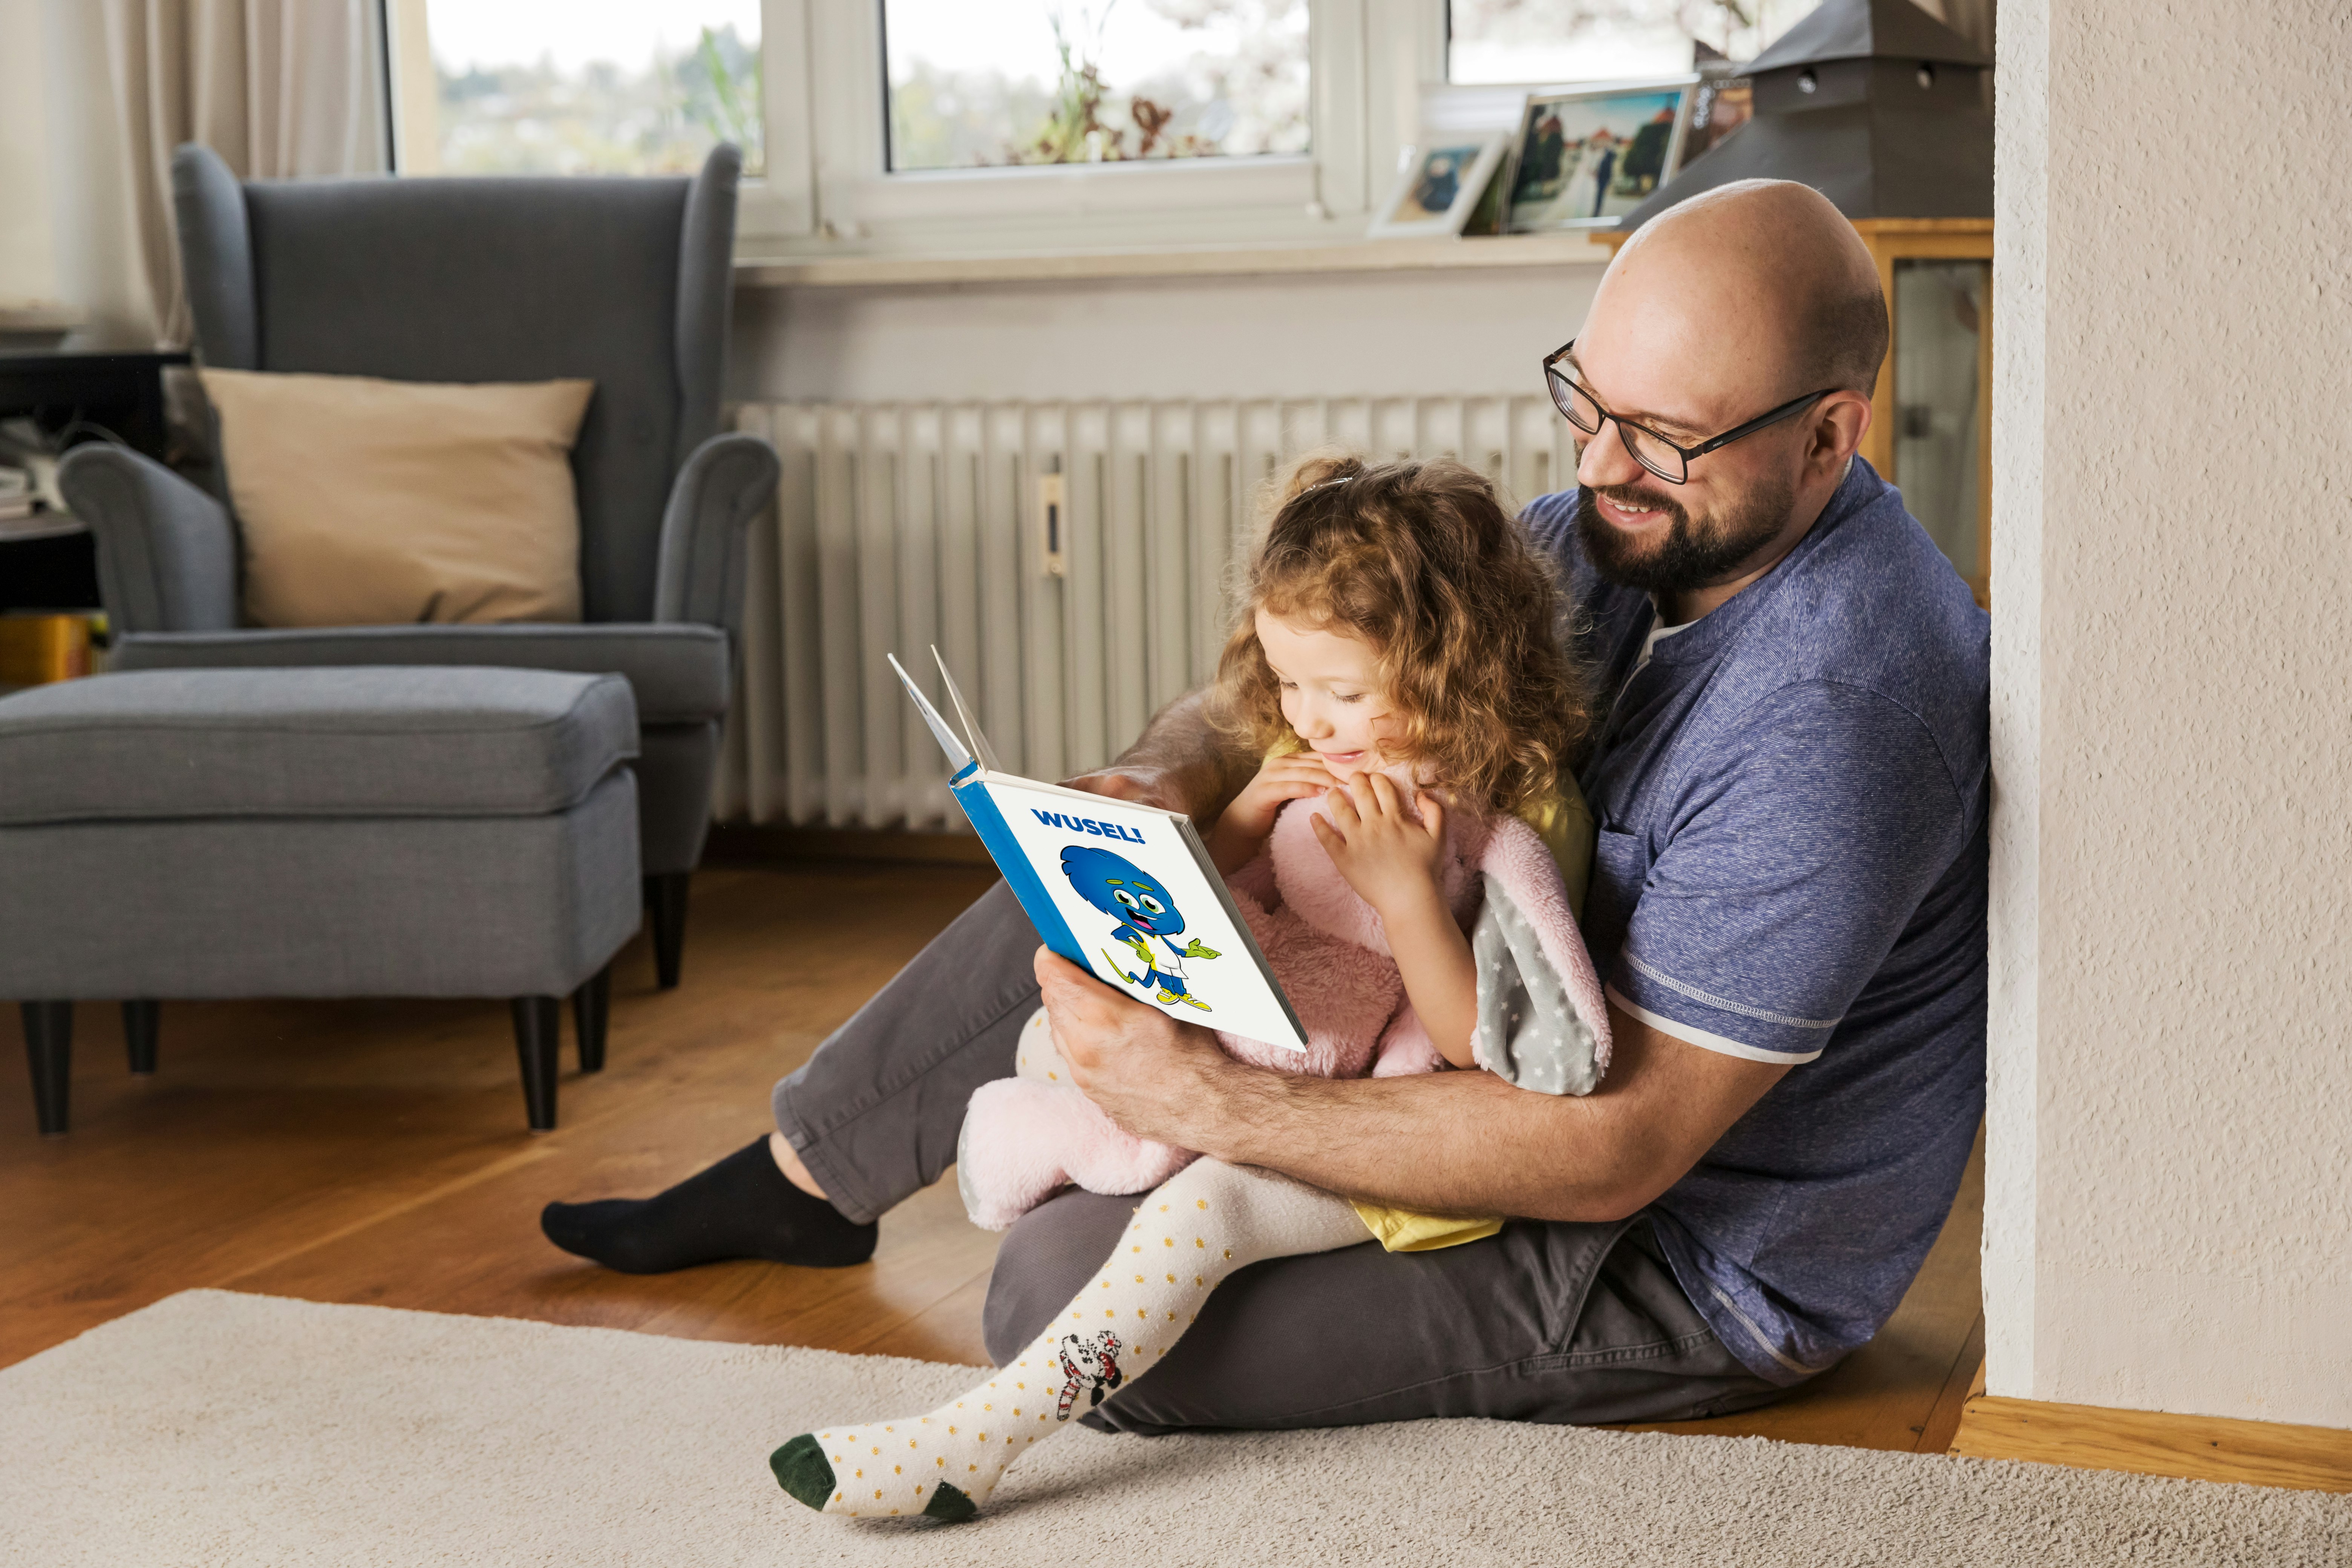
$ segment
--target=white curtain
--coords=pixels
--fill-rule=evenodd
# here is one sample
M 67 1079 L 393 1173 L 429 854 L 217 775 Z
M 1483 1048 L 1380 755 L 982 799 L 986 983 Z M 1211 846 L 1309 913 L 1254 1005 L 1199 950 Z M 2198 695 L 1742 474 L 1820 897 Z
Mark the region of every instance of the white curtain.
M 136 232 L 157 342 L 171 348 L 186 346 L 192 329 L 173 237 L 170 164 L 174 148 L 191 140 L 209 145 L 243 178 L 373 174 L 388 168 L 382 14 L 376 0 L 103 0 L 116 109 L 128 157 Z

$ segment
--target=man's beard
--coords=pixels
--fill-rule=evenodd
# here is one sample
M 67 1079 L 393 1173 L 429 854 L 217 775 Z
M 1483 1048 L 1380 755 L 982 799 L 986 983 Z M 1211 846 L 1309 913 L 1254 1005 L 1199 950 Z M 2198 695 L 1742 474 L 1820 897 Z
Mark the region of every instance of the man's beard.
M 1793 487 L 1783 478 L 1763 481 L 1738 499 L 1730 510 L 1709 518 L 1703 528 L 1695 526 L 1685 509 L 1664 496 L 1627 485 L 1584 489 L 1580 493 L 1576 524 L 1583 550 L 1601 576 L 1611 583 L 1659 595 L 1690 592 L 1726 579 L 1781 532 L 1794 507 Z M 1600 517 L 1595 494 L 1633 505 L 1656 508 L 1667 514 L 1668 525 L 1664 539 L 1643 552 L 1625 531 Z

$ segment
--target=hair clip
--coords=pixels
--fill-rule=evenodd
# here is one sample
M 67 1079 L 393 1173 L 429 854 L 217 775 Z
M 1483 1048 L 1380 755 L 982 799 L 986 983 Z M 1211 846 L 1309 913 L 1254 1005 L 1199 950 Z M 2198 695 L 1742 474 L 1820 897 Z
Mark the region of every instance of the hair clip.
M 1300 493 L 1305 494 L 1326 488 L 1347 483 L 1360 476 L 1356 474 L 1346 474 L 1306 487 Z

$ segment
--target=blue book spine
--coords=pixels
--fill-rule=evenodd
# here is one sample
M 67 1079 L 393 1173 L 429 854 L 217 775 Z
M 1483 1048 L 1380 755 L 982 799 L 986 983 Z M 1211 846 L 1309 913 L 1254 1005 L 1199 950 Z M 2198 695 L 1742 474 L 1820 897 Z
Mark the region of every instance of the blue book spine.
M 1090 974 L 1094 970 L 1035 871 L 1025 850 L 1014 837 L 973 763 L 950 784 L 955 798 L 994 859 L 1045 945 Z

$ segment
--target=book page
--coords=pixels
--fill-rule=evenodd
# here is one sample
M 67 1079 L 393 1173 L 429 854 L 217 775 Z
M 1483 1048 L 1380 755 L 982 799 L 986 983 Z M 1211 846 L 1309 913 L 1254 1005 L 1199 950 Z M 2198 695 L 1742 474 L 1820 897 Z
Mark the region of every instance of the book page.
M 1304 1047 L 1289 1009 L 1210 871 L 1196 862 L 1182 835 L 1181 819 L 1156 809 L 989 774 L 985 786 L 1098 979 L 1177 1018 L 1291 1048 Z

